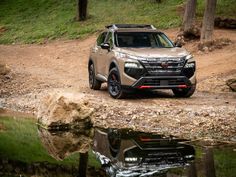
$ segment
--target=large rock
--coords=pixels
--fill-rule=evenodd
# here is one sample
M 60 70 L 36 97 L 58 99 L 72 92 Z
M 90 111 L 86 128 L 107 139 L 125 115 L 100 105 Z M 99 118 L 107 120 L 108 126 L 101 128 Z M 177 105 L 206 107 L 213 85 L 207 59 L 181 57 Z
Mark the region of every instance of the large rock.
M 43 99 L 39 108 L 38 114 L 39 132 L 42 142 L 48 151 L 54 158 L 59 159 L 64 159 L 68 155 L 74 152 L 86 153 L 89 150 L 90 144 L 92 141 L 93 131 L 92 127 L 91 118 L 93 116 L 94 108 L 89 107 L 89 102 L 83 94 L 67 93 L 62 93 L 54 93 L 47 96 Z
M 10 74 L 10 68 L 5 64 L 0 64 L 0 77 L 1 77 L 8 74 L 9 72 Z
M 226 83 L 230 88 L 232 91 L 236 92 L 236 79 L 230 79 L 226 81 Z
M 93 115 L 94 109 L 89 106 L 89 103 L 84 94 L 63 93 L 57 92 L 59 93 L 54 93 L 47 96 L 41 101 L 41 105 L 39 106 L 38 115 L 38 121 L 40 125 L 47 129 L 76 129 L 87 129 L 91 128 L 91 116 Z

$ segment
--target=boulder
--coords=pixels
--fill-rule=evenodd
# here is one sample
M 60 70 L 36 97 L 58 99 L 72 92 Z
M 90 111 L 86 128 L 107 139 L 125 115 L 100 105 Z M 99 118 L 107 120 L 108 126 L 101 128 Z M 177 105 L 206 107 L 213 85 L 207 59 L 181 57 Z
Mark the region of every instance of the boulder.
M 91 120 L 92 115 L 93 117 L 94 109 L 89 105 L 89 101 L 84 94 L 72 93 L 58 92 L 50 94 L 43 99 L 39 107 L 38 114 L 39 133 L 42 142 L 50 154 L 55 158 L 59 160 L 63 159 L 70 154 L 76 152 L 84 153 L 88 152 L 93 135 L 93 130 Z
M 81 129 L 87 129 L 91 128 L 92 124 L 91 123 L 91 116 L 93 115 L 94 109 L 89 106 L 89 102 L 84 94 L 67 93 L 63 92 L 59 92 L 55 93 L 52 93 L 47 96 L 42 100 L 38 110 L 38 123 L 43 127 L 50 130 L 58 130 Z
M 229 86 L 232 91 L 236 92 L 236 79 L 230 79 L 226 81 L 226 85 Z
M 0 64 L 0 77 L 7 75 L 9 72 L 10 74 L 10 68 L 5 64 Z

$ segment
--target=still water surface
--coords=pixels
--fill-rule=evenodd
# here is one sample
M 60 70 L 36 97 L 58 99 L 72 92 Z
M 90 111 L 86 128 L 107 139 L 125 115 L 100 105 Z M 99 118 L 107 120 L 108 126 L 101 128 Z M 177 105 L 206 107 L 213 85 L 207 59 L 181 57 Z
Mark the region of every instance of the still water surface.
M 0 176 L 35 176 L 45 177 L 64 176 L 85 176 L 83 169 L 88 160 L 87 177 L 93 176 L 96 177 L 102 176 L 119 177 L 134 177 L 149 176 L 172 177 L 235 177 L 236 171 L 236 145 L 224 145 L 211 147 L 209 146 L 205 147 L 200 143 L 189 143 L 190 141 L 185 140 L 174 137 L 167 137 L 159 135 L 122 129 L 103 129 L 97 128 L 92 130 L 93 134 L 79 130 L 67 131 L 48 131 L 36 125 L 35 120 L 0 116 Z

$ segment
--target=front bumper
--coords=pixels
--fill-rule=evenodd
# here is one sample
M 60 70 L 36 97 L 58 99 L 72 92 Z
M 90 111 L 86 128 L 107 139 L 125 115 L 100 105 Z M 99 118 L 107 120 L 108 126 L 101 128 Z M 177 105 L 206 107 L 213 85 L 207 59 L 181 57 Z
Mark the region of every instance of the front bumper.
M 191 86 L 192 86 L 192 84 L 190 80 L 187 77 L 183 76 L 144 76 L 146 77 L 142 77 L 135 82 L 132 86 L 132 88 L 143 89 L 164 89 L 181 88 L 187 88 Z

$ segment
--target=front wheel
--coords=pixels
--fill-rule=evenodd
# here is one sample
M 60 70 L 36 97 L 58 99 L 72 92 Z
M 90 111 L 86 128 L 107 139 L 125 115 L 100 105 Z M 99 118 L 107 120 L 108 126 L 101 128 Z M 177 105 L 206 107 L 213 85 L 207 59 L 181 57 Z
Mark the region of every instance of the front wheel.
M 112 96 L 114 98 L 118 99 L 124 97 L 124 91 L 122 89 L 120 78 L 120 76 L 117 68 L 114 68 L 110 70 L 108 78 L 108 91 L 111 97 Z
M 186 98 L 192 96 L 196 89 L 196 85 L 193 85 L 187 88 L 176 88 L 172 89 L 173 92 L 176 97 L 181 97 Z

